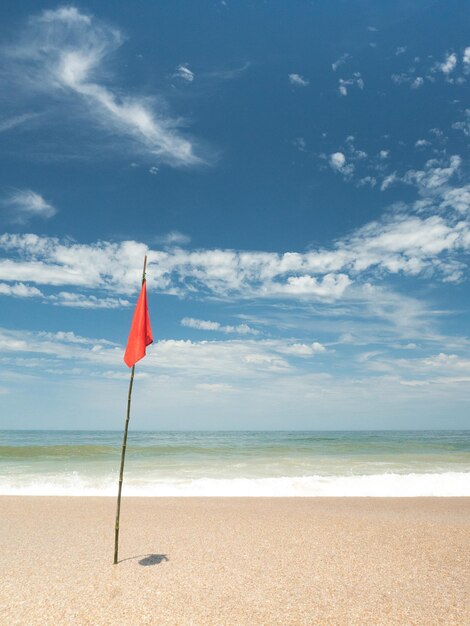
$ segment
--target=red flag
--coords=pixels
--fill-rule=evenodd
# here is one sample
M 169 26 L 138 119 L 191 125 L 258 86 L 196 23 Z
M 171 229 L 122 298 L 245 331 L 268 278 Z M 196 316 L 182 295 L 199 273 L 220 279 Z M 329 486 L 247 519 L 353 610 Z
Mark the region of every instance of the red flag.
M 146 355 L 146 347 L 153 342 L 153 338 L 148 309 L 146 286 L 146 282 L 144 279 L 140 294 L 136 306 L 124 358 L 124 360 L 128 367 L 131 367 Z

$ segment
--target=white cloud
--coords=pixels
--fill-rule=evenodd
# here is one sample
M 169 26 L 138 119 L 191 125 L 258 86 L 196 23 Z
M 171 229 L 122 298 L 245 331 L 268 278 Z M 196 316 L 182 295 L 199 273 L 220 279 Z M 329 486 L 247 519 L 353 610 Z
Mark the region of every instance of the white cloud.
M 470 68 L 470 46 L 468 47 L 466 47 L 463 54 L 462 62 L 464 65 L 465 71 L 468 71 Z
M 337 172 L 342 174 L 346 179 L 350 179 L 350 178 L 354 172 L 354 166 L 352 163 L 348 163 L 345 154 L 342 152 L 335 152 L 330 155 L 329 159 L 329 163 L 332 169 Z
M 385 190 L 398 180 L 398 178 L 395 171 L 393 173 L 385 177 L 382 182 L 380 187 L 381 191 Z
M 356 278 L 376 268 L 384 272 L 417 275 L 436 271 L 453 280 L 458 279 L 463 270 L 451 255 L 470 248 L 470 223 L 465 220 L 456 221 L 436 215 L 426 216 L 410 216 L 399 214 L 379 221 L 372 222 L 340 241 L 332 248 L 281 254 L 254 251 L 204 250 L 187 251 L 181 248 L 153 251 L 136 242 L 82 244 L 31 235 L 0 235 L 0 245 L 11 257 L 0 259 L 0 280 L 53 286 L 70 285 L 77 289 L 98 289 L 113 293 L 114 300 L 99 302 L 87 298 L 82 305 L 107 306 L 125 305 L 114 294 L 133 294 L 138 287 L 142 260 L 145 253 L 149 255 L 148 275 L 149 287 L 163 293 L 183 295 L 252 298 L 310 298 L 328 301 L 341 298 Z M 457 210 L 465 207 L 465 193 L 451 194 L 449 189 L 444 189 L 444 193 L 436 202 Z M 61 304 L 81 305 L 81 297 L 61 296 Z
M 400 74 L 397 74 L 395 73 L 391 75 L 391 79 L 395 84 L 399 85 L 408 80 L 408 78 L 404 73 Z
M 448 224 L 440 216 L 433 216 L 426 218 L 399 216 L 387 223 L 380 222 L 368 224 L 353 235 L 347 244 L 347 248 L 356 250 L 357 254 L 352 262 L 357 271 L 361 271 L 367 267 L 375 265 L 392 273 L 404 272 L 412 275 L 421 273 L 425 267 L 429 268 L 441 253 L 462 245 L 466 246 L 465 239 L 468 227 L 461 224 L 456 228 Z
M 377 179 L 375 177 L 371 176 L 366 176 L 358 180 L 357 185 L 358 187 L 362 187 L 366 186 L 375 187 L 377 183 Z
M 443 141 L 447 140 L 442 130 L 438 128 L 435 127 L 430 129 L 429 130 L 428 132 L 433 135 L 437 138 Z
M 398 56 L 405 53 L 407 49 L 407 47 L 405 46 L 398 46 L 395 51 L 395 55 Z
M 290 365 L 278 350 L 284 343 L 275 341 L 244 340 L 207 341 L 195 342 L 187 340 L 165 340 L 157 342 L 153 347 L 150 357 L 145 363 L 148 369 L 157 368 L 170 371 L 180 370 L 189 376 L 204 379 L 207 374 L 211 374 L 214 378 L 247 377 L 262 375 L 268 373 L 285 372 L 290 369 Z
M 182 246 L 186 245 L 191 241 L 191 237 L 187 235 L 176 230 L 174 230 L 169 232 L 164 235 L 158 236 L 153 239 L 155 243 L 163 244 L 167 246 Z
M 345 79 L 340 78 L 338 84 L 338 91 L 341 96 L 348 96 L 348 88 L 352 86 L 357 86 L 362 91 L 364 87 L 364 82 L 360 72 L 355 72 L 351 78 Z
M 392 74 L 391 78 L 394 83 L 398 85 L 403 84 L 409 84 L 412 89 L 416 89 L 423 86 L 426 82 L 431 83 L 435 83 L 439 78 L 444 79 L 448 84 L 462 85 L 467 81 L 465 76 L 468 72 L 468 65 L 465 61 L 466 49 L 462 58 L 462 71 L 459 72 L 457 53 L 447 53 L 443 61 L 433 61 L 433 56 L 428 56 L 426 62 L 417 57 L 413 60 L 413 64 L 404 72 Z
M 439 205 L 439 209 L 446 209 L 450 208 L 463 214 L 470 214 L 470 184 L 466 184 L 461 187 L 455 187 L 442 190 L 441 195 L 441 199 Z
M 37 217 L 44 219 L 48 219 L 52 217 L 57 213 L 57 209 L 53 205 L 48 202 L 38 193 L 28 189 L 19 189 L 12 192 L 4 199 L 2 204 L 8 211 L 12 220 L 17 223 L 23 224 L 27 223 L 30 219 Z
M 19 298 L 40 298 L 43 303 L 48 302 L 56 306 L 61 306 L 73 308 L 94 309 L 113 309 L 127 307 L 132 303 L 123 298 L 101 297 L 63 291 L 47 295 L 36 287 L 20 282 L 11 284 L 0 281 L 0 296 L 7 296 Z
M 452 53 L 447 55 L 444 61 L 438 67 L 441 72 L 447 75 L 454 71 L 456 67 L 457 63 L 457 55 L 454 53 Z
M 281 375 L 294 372 L 302 365 L 297 358 L 318 355 L 328 352 L 318 341 L 307 344 L 293 343 L 286 340 L 270 340 L 238 339 L 214 341 L 196 341 L 168 339 L 156 341 L 147 351 L 147 358 L 140 363 L 140 373 L 144 376 L 150 372 L 156 375 L 184 376 L 186 389 L 194 383 L 201 389 L 210 389 L 201 385 L 220 385 L 224 387 L 212 389 L 221 391 L 235 380 L 261 380 L 268 375 Z M 39 357 L 42 361 L 42 369 L 48 368 L 49 373 L 93 376 L 97 370 L 112 378 L 118 376 L 123 366 L 123 347 L 103 339 L 80 337 L 71 332 L 63 331 L 56 333 L 0 329 L 0 349 L 8 362 L 24 368 L 29 366 L 37 367 Z
M 470 359 L 455 350 L 435 349 L 425 354 L 420 347 L 418 359 L 394 359 L 385 351 L 373 346 L 362 360 L 354 357 L 358 354 L 355 338 L 343 337 L 349 343 L 342 354 L 326 349 L 324 344 L 305 337 L 301 339 L 256 339 L 246 337 L 213 341 L 156 340 L 138 366 L 140 417 L 145 414 L 150 419 L 154 418 L 156 407 L 171 409 L 172 421 L 177 414 L 180 424 L 192 427 L 203 414 L 220 423 L 221 416 L 232 410 L 234 423 L 262 427 L 263 423 L 253 421 L 257 406 L 264 417 L 268 407 L 269 425 L 285 423 L 276 420 L 287 411 L 303 417 L 307 429 L 313 401 L 319 412 L 327 411 L 324 427 L 331 427 L 331 415 L 349 413 L 363 414 L 366 406 L 368 419 L 376 419 L 384 397 L 391 398 L 390 424 L 395 423 L 397 408 L 407 406 L 412 414 L 417 408 L 409 405 L 423 386 L 422 400 L 434 407 L 439 394 L 448 394 L 437 411 L 448 405 L 448 399 L 458 384 L 468 391 Z M 107 425 L 115 424 L 115 413 L 119 410 L 120 396 L 129 374 L 123 362 L 125 336 L 120 345 L 103 339 L 79 336 L 67 329 L 55 333 L 0 329 L 0 359 L 4 373 L 2 384 L 6 392 L 15 393 L 26 383 L 50 399 L 59 385 L 65 395 L 69 389 L 78 390 L 74 402 L 84 398 L 107 419 Z M 371 290 L 369 302 L 390 312 L 393 303 L 379 290 Z M 363 328 L 369 343 L 374 325 L 353 322 L 352 329 Z M 406 307 L 395 310 L 393 316 L 406 317 Z M 189 411 L 192 417 L 185 423 L 182 416 Z M 404 326 L 403 344 L 410 334 Z M 233 407 L 233 395 L 237 393 L 237 401 Z M 17 400 L 21 402 L 21 394 L 16 393 Z M 352 320 L 343 320 L 348 327 Z
M 372 370 L 384 372 L 392 372 L 400 375 L 400 384 L 413 387 L 439 385 L 451 385 L 468 384 L 470 380 L 470 358 L 458 355 L 441 352 L 420 358 L 388 358 L 384 357 L 371 362 L 369 366 Z
M 201 330 L 221 332 L 227 334 L 240 334 L 244 335 L 248 334 L 255 335 L 260 334 L 257 330 L 244 323 L 236 325 L 223 325 L 218 322 L 185 317 L 181 320 L 181 324 L 186 327 Z
M 319 342 L 314 342 L 309 344 L 301 343 L 297 343 L 289 344 L 285 346 L 280 349 L 283 353 L 299 357 L 307 357 L 327 352 L 327 348 Z
M 112 298 L 106 297 L 102 298 L 91 295 L 86 295 L 62 291 L 57 294 L 51 295 L 48 298 L 54 305 L 74 308 L 93 309 L 113 309 L 127 307 L 131 304 L 128 300 L 121 298 Z
M 298 87 L 305 87 L 309 85 L 309 80 L 305 78 L 299 74 L 295 73 L 291 73 L 288 77 L 291 84 Z
M 195 75 L 189 68 L 187 64 L 182 64 L 177 67 L 177 68 L 174 74 L 174 76 L 183 80 L 187 82 L 193 82 L 195 77 Z
M 300 252 L 293 251 L 284 253 L 222 249 L 185 249 L 180 247 L 181 238 L 168 236 L 165 248 L 153 250 L 143 243 L 132 241 L 116 243 L 103 241 L 86 244 L 29 234 L 0 234 L 0 281 L 10 284 L 21 283 L 36 287 L 43 285 L 49 288 L 43 296 L 45 301 L 66 306 L 105 307 L 129 306 L 128 297 L 138 290 L 143 256 L 148 253 L 148 288 L 166 294 L 199 298 L 286 299 L 302 302 L 306 301 L 329 302 L 347 297 L 350 290 L 365 280 L 380 279 L 387 273 L 430 277 L 432 273 L 446 281 L 461 280 L 466 266 L 462 254 L 470 250 L 470 184 L 451 185 L 461 176 L 461 158 L 455 155 L 447 161 L 432 159 L 420 170 L 410 170 L 398 178 L 395 173 L 381 181 L 383 190 L 396 179 L 415 186 L 419 196 L 413 204 L 396 208 L 379 219 L 365 225 L 327 247 Z M 330 166 L 344 176 L 349 164 L 344 153 L 330 154 Z M 55 288 L 73 288 L 56 293 Z
M 467 137 L 470 137 L 470 108 L 469 108 L 465 110 L 464 119 L 461 121 L 456 122 L 451 125 L 453 129 L 462 131 Z
M 446 167 L 435 159 L 426 162 L 424 170 L 411 170 L 407 171 L 403 178 L 404 182 L 418 185 L 428 190 L 432 190 L 447 184 L 456 173 L 460 167 L 461 163 L 461 158 L 457 155 L 452 155 Z
M 422 148 L 420 147 L 425 147 L 430 145 L 432 144 L 428 141 L 424 139 L 420 139 L 415 142 L 415 147 Z
M 105 63 L 122 44 L 124 37 L 119 30 L 74 7 L 60 7 L 55 10 L 47 10 L 29 19 L 27 27 L 15 44 L 4 49 L 9 65 L 10 78 L 14 76 L 24 93 L 34 92 L 38 96 L 48 97 L 64 103 L 63 116 L 77 114 L 78 108 L 66 105 L 70 102 L 81 107 L 81 111 L 90 119 L 100 124 L 109 132 L 132 141 L 133 148 L 173 165 L 194 165 L 200 161 L 190 140 L 183 137 L 178 130 L 178 123 L 162 113 L 162 107 L 156 108 L 150 98 L 126 94 L 119 90 L 114 90 L 99 80 L 103 76 Z
M 304 152 L 306 151 L 306 145 L 307 147 L 306 140 L 302 137 L 297 137 L 293 142 L 294 146 L 298 148 L 299 151 Z
M 44 338 L 50 340 L 63 342 L 67 343 L 100 345 L 115 346 L 118 345 L 105 339 L 98 339 L 92 338 L 92 339 L 76 335 L 73 331 L 59 331 L 55 332 L 39 331 L 37 334 L 38 337 Z
M 270 296 L 284 296 L 288 295 L 298 297 L 310 297 L 328 300 L 333 300 L 342 296 L 346 289 L 351 283 L 350 277 L 342 273 L 327 273 L 320 279 L 307 274 L 296 276 L 288 276 L 286 283 L 273 283 L 268 287 Z
M 424 85 L 424 81 L 423 77 L 419 76 L 412 81 L 412 82 L 410 86 L 413 89 L 417 89 Z
M 439 354 L 428 357 L 421 360 L 421 364 L 434 368 L 443 368 L 464 369 L 468 370 L 469 375 L 470 373 L 470 359 L 463 359 L 457 355 L 453 354 L 439 353 Z
M 341 55 L 336 61 L 332 63 L 332 67 L 333 71 L 335 71 L 349 59 L 351 58 L 350 54 L 348 53 L 344 53 L 346 54 Z
M 330 164 L 334 169 L 341 170 L 346 164 L 346 159 L 344 154 L 340 152 L 337 152 L 330 155 Z
M 376 171 L 382 171 L 384 168 L 383 161 L 389 157 L 389 150 L 381 150 L 378 155 L 369 159 L 368 153 L 363 150 L 356 148 L 354 144 L 355 140 L 355 136 L 349 135 L 337 151 L 328 156 L 324 155 L 320 155 L 322 159 L 327 159 L 331 168 L 336 172 L 342 175 L 345 180 L 349 181 L 353 180 L 353 175 L 357 175 L 354 181 L 355 186 L 360 187 L 368 186 L 373 187 L 377 184 Z
M 63 358 L 69 360 L 78 359 L 87 361 L 94 360 L 110 363 L 117 362 L 116 355 L 122 351 L 117 345 L 105 340 L 99 340 L 81 337 L 77 337 L 74 333 L 64 332 L 51 333 L 42 331 L 36 332 L 21 330 L 14 330 L 0 329 L 0 348 L 5 352 L 37 354 L 48 355 L 57 358 Z M 114 353 L 110 359 L 109 355 Z
M 25 298 L 32 297 L 42 297 L 43 295 L 41 291 L 35 287 L 30 286 L 23 283 L 16 283 L 11 285 L 4 283 L 0 283 L 0 295 L 4 295 L 9 296 Z

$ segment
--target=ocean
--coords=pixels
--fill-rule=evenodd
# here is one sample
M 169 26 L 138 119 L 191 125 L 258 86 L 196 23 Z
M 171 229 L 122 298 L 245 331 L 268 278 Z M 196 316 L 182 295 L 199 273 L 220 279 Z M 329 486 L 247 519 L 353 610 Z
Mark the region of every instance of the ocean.
M 456 431 L 270 432 L 155 432 L 129 431 L 123 496 L 434 496 L 470 496 L 470 431 Z M 122 432 L 98 431 L 0 431 L 0 495 L 111 496 L 116 496 L 122 437 Z

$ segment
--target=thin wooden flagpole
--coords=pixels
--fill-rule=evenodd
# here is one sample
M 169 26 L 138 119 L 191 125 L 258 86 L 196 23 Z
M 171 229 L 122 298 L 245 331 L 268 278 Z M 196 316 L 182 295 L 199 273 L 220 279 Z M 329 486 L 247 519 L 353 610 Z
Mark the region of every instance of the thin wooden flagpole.
M 135 370 L 135 364 L 132 367 L 129 385 L 127 405 L 127 412 L 124 431 L 121 455 L 117 504 L 115 526 L 114 558 L 114 565 L 118 564 L 119 523 L 120 519 L 121 498 L 124 470 L 125 455 L 127 444 L 128 428 L 130 416 L 131 402 L 132 393 Z M 145 255 L 142 278 L 142 284 L 144 283 L 146 274 L 147 255 L 146 257 Z

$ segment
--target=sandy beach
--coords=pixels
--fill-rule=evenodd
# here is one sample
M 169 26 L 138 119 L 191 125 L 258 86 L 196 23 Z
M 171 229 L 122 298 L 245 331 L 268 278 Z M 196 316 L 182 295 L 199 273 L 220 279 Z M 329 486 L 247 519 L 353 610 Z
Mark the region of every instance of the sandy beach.
M 110 498 L 1 497 L 0 502 L 0 562 L 1 566 L 0 621 L 4 625 L 125 624 L 231 625 L 372 624 L 470 624 L 470 498 L 371 499 L 367 498 L 133 498 L 123 499 L 119 566 L 112 566 L 114 509 L 116 503 Z

